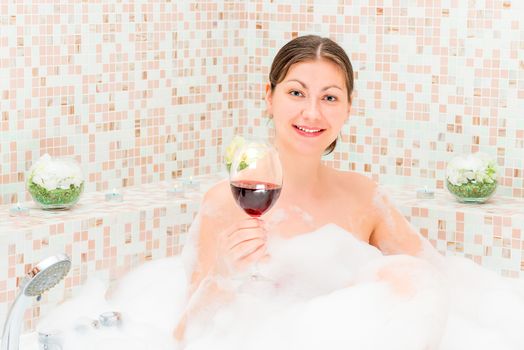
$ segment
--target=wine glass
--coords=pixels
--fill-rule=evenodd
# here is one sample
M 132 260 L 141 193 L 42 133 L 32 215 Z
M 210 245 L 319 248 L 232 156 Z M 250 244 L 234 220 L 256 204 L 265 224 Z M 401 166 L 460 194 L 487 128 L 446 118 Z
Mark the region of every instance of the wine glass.
M 277 151 L 266 139 L 245 139 L 244 143 L 238 148 L 234 154 L 229 173 L 229 177 L 232 194 L 237 204 L 250 216 L 255 218 L 259 218 L 274 205 L 280 195 L 283 179 L 281 162 Z M 252 280 L 261 279 L 256 262 L 251 275 Z

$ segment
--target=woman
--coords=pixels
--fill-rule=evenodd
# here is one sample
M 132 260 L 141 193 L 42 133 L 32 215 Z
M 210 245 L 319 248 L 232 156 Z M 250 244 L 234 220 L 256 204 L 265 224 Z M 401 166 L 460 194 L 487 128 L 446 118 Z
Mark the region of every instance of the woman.
M 404 218 L 378 190 L 376 184 L 366 177 L 356 173 L 339 171 L 322 164 L 322 156 L 334 149 L 342 127 L 350 115 L 353 86 L 353 71 L 349 58 L 341 47 L 330 39 L 310 35 L 296 38 L 285 45 L 277 54 L 272 65 L 266 90 L 267 111 L 275 126 L 275 144 L 281 159 L 285 182 L 279 199 L 275 205 L 264 217 L 265 226 L 259 219 L 249 218 L 234 202 L 228 182 L 220 182 L 205 195 L 200 216 L 200 227 L 196 249 L 196 258 L 189 293 L 192 297 L 186 315 L 175 332 L 177 338 L 182 340 L 186 323 L 203 308 L 208 309 L 210 304 L 218 305 L 234 297 L 233 293 L 224 291 L 216 280 L 226 280 L 248 269 L 254 262 L 272 260 L 267 248 L 268 237 L 290 238 L 314 231 L 328 224 L 335 224 L 363 242 L 373 245 L 386 254 L 402 253 L 412 255 L 423 254 L 423 241 Z M 407 293 L 405 280 L 397 268 L 388 268 L 381 272 L 381 278 L 389 280 L 399 293 Z M 426 249 L 434 256 L 439 255 L 430 249 Z M 277 217 L 287 217 L 280 221 Z

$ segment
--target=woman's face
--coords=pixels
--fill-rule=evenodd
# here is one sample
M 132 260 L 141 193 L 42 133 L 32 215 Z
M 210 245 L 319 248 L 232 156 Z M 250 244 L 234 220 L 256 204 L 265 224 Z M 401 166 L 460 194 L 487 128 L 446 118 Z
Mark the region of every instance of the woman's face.
M 281 147 L 291 148 L 299 153 L 320 156 L 324 151 L 337 137 L 343 125 L 348 118 L 351 106 L 349 102 L 344 72 L 333 62 L 323 59 L 302 62 L 292 65 L 283 81 L 276 85 L 273 91 L 267 85 L 266 98 L 268 112 L 274 117 L 277 144 Z

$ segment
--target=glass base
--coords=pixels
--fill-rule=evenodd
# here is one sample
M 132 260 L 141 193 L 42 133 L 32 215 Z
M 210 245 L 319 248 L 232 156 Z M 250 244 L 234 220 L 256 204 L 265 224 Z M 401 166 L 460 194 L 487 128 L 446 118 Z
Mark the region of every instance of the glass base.
M 459 202 L 464 203 L 484 203 L 490 199 L 495 192 L 497 186 L 497 182 L 489 183 L 469 183 L 458 186 L 454 185 L 447 181 L 446 186 L 449 191 Z
M 480 204 L 484 203 L 490 199 L 490 197 L 476 198 L 464 198 L 455 196 L 458 202 L 465 203 L 476 203 Z
M 72 206 L 73 208 L 74 204 L 66 205 L 59 204 L 55 205 L 45 205 L 39 204 L 40 208 L 44 210 L 69 210 Z
M 40 202 L 33 197 L 33 199 L 38 206 L 43 210 L 68 210 L 70 209 L 78 203 L 79 199 L 79 197 L 75 198 L 74 201 L 69 202 L 65 203 L 48 203 L 50 202 L 44 203 Z
M 251 276 L 240 284 L 237 289 L 238 292 L 248 294 L 260 296 L 270 296 L 275 293 L 276 287 L 274 281 L 266 277 L 260 276 Z

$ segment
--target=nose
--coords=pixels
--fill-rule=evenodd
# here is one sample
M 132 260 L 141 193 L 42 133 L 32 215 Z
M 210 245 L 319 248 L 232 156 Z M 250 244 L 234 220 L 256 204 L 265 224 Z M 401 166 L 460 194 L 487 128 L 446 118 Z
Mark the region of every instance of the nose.
M 319 102 L 317 99 L 311 98 L 306 101 L 306 102 L 302 111 L 302 116 L 306 119 L 313 120 L 320 119 L 321 117 L 321 112 Z

